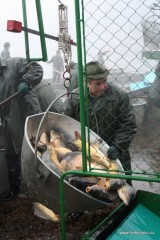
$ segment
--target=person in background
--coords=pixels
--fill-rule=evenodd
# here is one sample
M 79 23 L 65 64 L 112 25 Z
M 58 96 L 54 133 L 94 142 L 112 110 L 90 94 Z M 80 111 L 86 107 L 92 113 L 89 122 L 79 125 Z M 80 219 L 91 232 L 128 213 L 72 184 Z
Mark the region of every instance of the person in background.
M 132 140 L 136 133 L 136 121 L 134 112 L 131 104 L 129 98 L 128 94 L 117 87 L 107 82 L 107 78 L 109 74 L 109 71 L 96 61 L 92 61 L 86 65 L 87 71 L 87 84 L 89 92 L 88 98 L 85 102 L 89 101 L 89 109 L 90 123 L 89 128 L 98 134 L 109 146 L 108 153 L 108 157 L 112 160 L 119 158 L 125 171 L 128 171 L 128 174 L 131 174 L 131 160 L 129 151 L 129 147 Z M 75 94 L 70 94 L 63 104 L 62 113 L 75 119 L 80 121 L 80 99 L 79 95 Z M 79 92 L 77 88 L 74 92 Z M 131 184 L 131 180 L 126 181 Z
M 71 81 L 69 88 L 69 91 L 73 91 L 74 89 L 78 88 L 78 64 L 72 61 L 71 60 L 69 67 L 70 67 Z
M 98 52 L 97 59 L 97 60 L 99 63 L 100 64 L 104 67 L 105 67 L 105 63 L 104 56 L 105 56 L 108 51 L 109 53 L 109 50 L 107 50 L 103 52 L 101 50 Z
M 4 44 L 4 48 L 1 52 L 1 61 L 3 61 L 3 59 L 6 60 L 11 58 L 9 49 L 10 47 L 10 43 L 9 42 L 5 42 Z
M 20 165 L 20 160 L 22 144 L 24 132 L 24 128 L 26 117 L 30 115 L 36 114 L 42 112 L 34 88 L 41 80 L 43 76 L 43 70 L 40 64 L 33 62 L 27 63 L 25 59 L 21 58 L 10 58 L 12 59 L 6 60 L 5 67 L 2 72 L 0 70 L 0 79 L 3 79 L 3 83 L 0 90 L 0 102 L 6 99 L 15 93 L 19 91 L 19 93 L 17 96 L 0 107 L 0 115 L 2 118 L 2 122 L 4 130 L 5 142 L 5 152 L 8 168 L 8 175 L 10 186 L 10 191 L 4 196 L 0 199 L 0 201 L 5 201 L 9 200 L 20 193 L 21 178 L 20 173 L 21 166 Z
M 59 50 L 57 50 L 56 53 L 56 55 L 52 57 L 49 61 L 46 62 L 48 63 L 52 63 L 53 65 L 53 83 L 60 83 L 62 76 L 62 75 L 64 71 L 64 63 L 63 59 L 61 55 L 61 51 Z

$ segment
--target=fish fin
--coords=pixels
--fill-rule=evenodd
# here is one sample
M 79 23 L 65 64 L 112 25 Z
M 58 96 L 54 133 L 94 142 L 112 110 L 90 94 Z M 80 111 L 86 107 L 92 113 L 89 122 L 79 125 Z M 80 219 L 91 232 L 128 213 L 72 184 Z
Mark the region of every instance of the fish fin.
M 52 211 L 52 210 L 37 202 L 34 202 L 33 205 L 34 215 L 42 219 L 54 221 L 52 222 L 58 222 L 60 221 L 59 216 Z
M 135 195 L 135 193 L 136 193 L 134 188 L 128 184 L 126 182 L 123 186 L 122 184 L 122 187 L 118 189 L 117 190 L 118 195 L 120 198 L 125 204 L 126 205 L 128 206 L 133 199 L 134 199 Z
M 90 193 L 91 187 L 88 186 L 88 188 L 87 186 L 85 191 L 88 193 L 89 191 Z
M 42 133 L 39 140 L 38 145 L 47 145 L 49 142 L 49 140 L 46 132 L 42 132 Z

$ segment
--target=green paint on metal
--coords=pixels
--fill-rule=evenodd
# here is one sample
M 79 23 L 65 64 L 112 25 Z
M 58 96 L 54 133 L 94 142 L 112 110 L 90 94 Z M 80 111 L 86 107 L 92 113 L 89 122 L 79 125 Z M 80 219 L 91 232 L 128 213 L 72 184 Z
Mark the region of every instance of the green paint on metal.
M 160 235 L 160 227 L 159 229 L 160 224 L 160 220 L 159 216 L 158 216 L 141 204 L 138 204 L 132 211 L 128 216 L 120 225 L 107 239 L 112 240 L 120 240 L 124 239 L 135 240 L 140 240 L 144 239 L 147 240 L 156 239 L 158 240 Z
M 160 194 L 152 193 L 153 192 L 143 191 L 142 190 L 137 192 L 137 203 L 141 203 L 147 208 L 160 217 Z
M 27 61 L 29 62 L 30 58 L 29 45 L 28 32 L 24 32 L 25 42 L 26 56 Z M 22 4 L 23 16 L 24 27 L 27 28 L 28 27 L 27 20 L 27 16 L 26 5 L 26 1 L 24 0 L 22 0 Z
M 47 54 L 45 38 L 44 28 L 43 24 L 43 20 L 41 8 L 40 0 L 35 0 L 36 6 L 37 15 L 38 21 L 39 31 L 41 44 L 42 58 L 30 58 L 29 42 L 28 33 L 27 31 L 24 32 L 25 38 L 25 44 L 26 54 L 26 58 L 28 62 L 31 61 L 47 61 Z M 26 1 L 27 0 L 22 0 L 23 19 L 24 23 L 24 27 L 27 28 L 28 28 L 27 18 Z

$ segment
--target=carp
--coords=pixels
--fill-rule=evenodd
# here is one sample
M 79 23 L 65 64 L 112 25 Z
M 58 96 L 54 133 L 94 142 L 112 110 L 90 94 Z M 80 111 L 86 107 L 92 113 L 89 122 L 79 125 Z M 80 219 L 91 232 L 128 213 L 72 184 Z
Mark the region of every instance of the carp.
M 108 190 L 117 190 L 117 189 L 122 187 L 126 182 L 126 180 L 124 179 L 113 178 L 109 178 L 107 179 L 106 180 L 105 185 Z
M 72 170 L 82 170 L 82 153 L 80 152 L 72 152 L 68 154 L 61 162 L 62 167 L 65 171 Z
M 58 132 L 58 131 L 52 129 L 51 131 L 50 129 L 50 142 L 54 143 L 54 146 L 57 147 L 65 147 L 64 138 L 63 134 Z
M 111 203 L 117 201 L 119 199 L 118 195 L 116 191 L 112 191 L 108 190 L 104 187 L 96 185 L 91 186 L 86 188 L 86 192 L 90 194 L 93 197 L 105 202 Z
M 55 151 L 59 160 L 60 161 L 64 159 L 68 154 L 72 152 L 70 149 L 63 147 L 55 147 Z
M 42 132 L 42 133 L 39 140 L 38 144 L 41 145 L 47 145 L 49 143 L 49 139 L 47 133 L 46 132 Z
M 56 214 L 50 209 L 40 203 L 36 202 L 34 202 L 33 205 L 34 214 L 38 217 L 46 220 L 50 220 L 54 222 L 59 222 L 60 220 L 59 216 Z
M 42 132 L 42 133 L 39 140 L 37 144 L 37 150 L 40 151 L 38 152 L 42 154 L 45 150 L 46 152 L 47 147 L 46 147 L 49 142 L 49 140 L 46 132 Z M 35 148 L 36 144 L 36 139 L 35 137 L 31 137 L 30 140 L 31 143 L 34 148 Z
M 85 192 L 86 188 L 89 186 L 91 186 L 97 184 L 97 182 L 100 180 L 96 177 L 87 177 L 73 176 L 75 177 L 70 177 L 69 180 L 68 180 L 71 185 L 75 187 L 84 192 Z
M 130 185 L 127 183 L 125 183 L 121 188 L 117 189 L 117 193 L 119 197 L 125 204 L 126 205 L 128 206 L 134 198 L 136 193 L 135 189 Z
M 86 142 L 86 153 L 89 158 L 88 154 L 89 156 L 89 149 L 90 151 L 90 156 L 92 161 L 97 163 L 97 164 L 102 166 L 110 170 L 118 170 L 118 168 L 115 162 L 113 162 L 107 157 L 98 149 L 96 144 L 91 145 L 90 146 L 88 142 Z M 82 144 L 81 137 L 79 133 L 80 132 L 75 131 L 75 140 L 74 138 L 73 143 L 76 147 L 78 151 L 82 151 Z
M 82 152 L 78 151 L 74 152 L 68 152 L 65 157 L 61 162 L 61 164 L 63 167 L 63 168 L 65 171 L 70 170 L 82 170 L 82 161 L 83 163 L 82 156 Z M 97 163 L 93 162 L 89 163 L 87 160 L 87 169 L 88 171 L 91 167 L 91 169 L 95 169 L 91 171 L 95 172 L 93 171 L 97 172 L 99 171 L 100 173 L 104 172 L 106 173 L 105 169 L 104 171 L 101 170 L 101 166 L 97 165 Z
M 57 159 L 57 154 L 55 150 L 55 147 L 53 142 L 49 142 L 51 143 L 48 143 L 47 147 L 49 151 L 50 155 L 50 158 L 55 165 L 61 173 L 64 172 L 64 168 L 63 167 L 59 161 L 58 157 Z

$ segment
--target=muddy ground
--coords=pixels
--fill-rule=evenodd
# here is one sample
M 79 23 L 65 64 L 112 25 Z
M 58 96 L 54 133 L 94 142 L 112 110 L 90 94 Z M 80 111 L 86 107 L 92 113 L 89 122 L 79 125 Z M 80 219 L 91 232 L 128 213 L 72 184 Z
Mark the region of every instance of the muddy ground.
M 18 197 L 13 200 L 9 202 L 4 203 L 0 203 L 0 239 L 7 240 L 50 240 L 54 239 L 57 240 L 61 239 L 60 230 L 60 223 L 55 223 L 51 221 L 40 219 L 33 214 L 33 208 L 32 204 L 35 200 L 29 197 L 25 198 Z M 159 113 L 157 109 L 153 109 L 152 113 L 157 113 L 150 115 L 145 125 L 140 127 L 135 138 L 134 139 L 131 146 L 132 164 L 133 170 L 138 171 L 138 170 L 144 173 L 144 176 L 148 176 L 146 174 L 150 172 L 160 172 L 160 163 L 159 159 L 160 153 L 160 120 Z M 79 216 L 75 219 L 72 215 L 66 216 L 66 224 L 67 240 L 77 240 L 82 239 L 86 232 L 93 228 L 97 224 L 102 220 L 112 211 L 115 206 L 112 206 L 107 209 L 100 209 L 89 212 L 84 212 Z M 160 183 L 156 183 L 145 181 L 133 181 L 133 185 L 136 189 L 136 190 L 140 189 L 158 193 L 160 193 Z M 94 238 L 98 233 L 96 231 Z
M 33 198 L 22 199 L 18 197 L 10 202 L 4 203 L 0 205 L 0 212 L 1 216 L 0 221 L 0 239 L 9 240 L 23 240 L 21 239 L 28 240 L 50 240 L 54 239 L 57 240 L 61 239 L 60 227 L 60 223 L 55 223 L 51 221 L 41 219 L 34 216 L 32 204 L 34 200 Z M 69 214 L 66 218 L 66 234 L 68 240 L 77 240 L 81 239 L 86 233 L 94 227 L 102 220 L 112 211 L 113 207 L 108 208 L 110 209 L 103 209 L 95 210 L 91 212 L 83 212 L 80 216 L 75 218 L 75 217 Z M 98 233 L 96 231 L 95 237 Z

